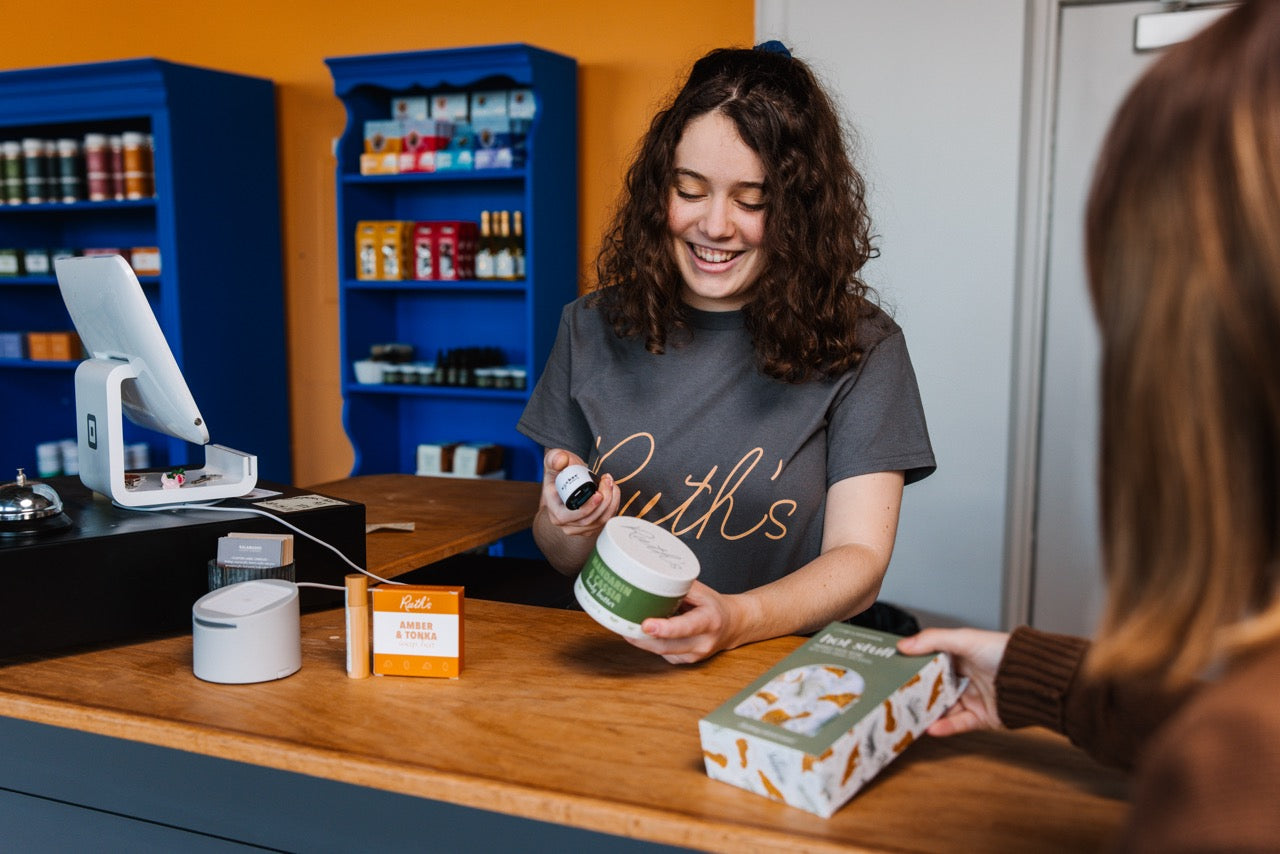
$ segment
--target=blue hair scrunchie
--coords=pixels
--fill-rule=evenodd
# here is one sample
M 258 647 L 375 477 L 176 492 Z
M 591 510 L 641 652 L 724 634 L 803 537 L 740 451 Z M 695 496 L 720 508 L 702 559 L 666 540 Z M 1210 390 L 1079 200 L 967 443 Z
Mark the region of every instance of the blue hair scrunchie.
M 779 54 L 788 58 L 792 56 L 790 50 L 779 40 L 773 39 L 761 43 L 754 46 L 754 50 L 770 53 Z

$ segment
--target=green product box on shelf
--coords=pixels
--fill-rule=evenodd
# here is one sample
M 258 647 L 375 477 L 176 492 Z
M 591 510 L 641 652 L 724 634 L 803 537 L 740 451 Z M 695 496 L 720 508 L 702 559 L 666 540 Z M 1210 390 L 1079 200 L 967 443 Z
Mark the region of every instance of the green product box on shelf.
M 948 655 L 906 656 L 896 650 L 897 635 L 833 622 L 698 723 L 708 776 L 827 818 L 896 757 L 957 699 L 964 686 L 955 678 Z

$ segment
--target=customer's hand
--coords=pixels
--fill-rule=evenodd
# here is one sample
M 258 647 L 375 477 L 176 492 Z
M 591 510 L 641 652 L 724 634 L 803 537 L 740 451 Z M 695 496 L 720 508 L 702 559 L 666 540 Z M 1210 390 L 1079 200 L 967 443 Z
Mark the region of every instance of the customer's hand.
M 1009 639 L 1009 634 L 975 629 L 940 629 L 932 628 L 902 639 L 897 645 L 900 652 L 911 655 L 945 652 L 951 655 L 958 674 L 969 678 L 969 684 L 957 703 L 926 730 L 931 736 L 946 736 L 974 730 L 1003 728 L 997 709 L 995 677 Z

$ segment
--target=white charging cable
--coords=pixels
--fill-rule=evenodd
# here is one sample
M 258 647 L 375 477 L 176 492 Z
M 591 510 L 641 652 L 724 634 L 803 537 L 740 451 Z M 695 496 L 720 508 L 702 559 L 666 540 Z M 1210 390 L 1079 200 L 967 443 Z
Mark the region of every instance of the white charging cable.
M 357 571 L 381 583 L 403 586 L 403 582 L 383 578 L 357 565 L 337 548 L 294 525 L 276 515 L 260 509 L 252 508 L 226 507 L 201 504 L 177 504 L 154 507 L 133 507 L 128 509 L 156 512 L 171 510 L 209 511 L 235 513 L 248 513 L 268 518 L 314 542 L 330 550 L 348 565 Z M 306 586 L 345 591 L 345 587 L 309 582 L 298 582 L 296 586 Z

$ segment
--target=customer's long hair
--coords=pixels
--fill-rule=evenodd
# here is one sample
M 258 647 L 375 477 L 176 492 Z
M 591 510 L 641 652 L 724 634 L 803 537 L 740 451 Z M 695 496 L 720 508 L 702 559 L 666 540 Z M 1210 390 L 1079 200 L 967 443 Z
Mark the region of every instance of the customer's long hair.
M 810 68 L 779 49 L 717 49 L 698 60 L 673 102 L 654 117 L 628 172 L 621 201 L 596 261 L 599 302 L 617 335 L 641 335 L 649 352 L 663 353 L 673 332 L 685 328 L 686 310 L 680 298 L 682 280 L 673 253 L 667 215 L 675 180 L 674 154 L 686 126 L 697 117 L 716 111 L 732 120 L 742 141 L 759 156 L 765 171 L 765 215 L 764 264 L 744 312 L 761 371 L 790 383 L 841 373 L 857 363 L 863 351 L 854 334 L 856 318 L 869 313 L 868 288 L 859 273 L 873 251 L 863 178 L 850 163 L 845 130 L 834 106 Z
M 1088 206 L 1086 228 L 1088 275 L 1102 338 L 1101 521 L 1110 595 L 1090 664 L 1098 675 L 1162 674 L 1172 683 L 1186 683 L 1222 655 L 1280 637 L 1277 561 L 1280 556 L 1280 36 L 1280 1 L 1246 3 L 1158 60 L 1127 97 L 1116 117 L 1099 160 Z

